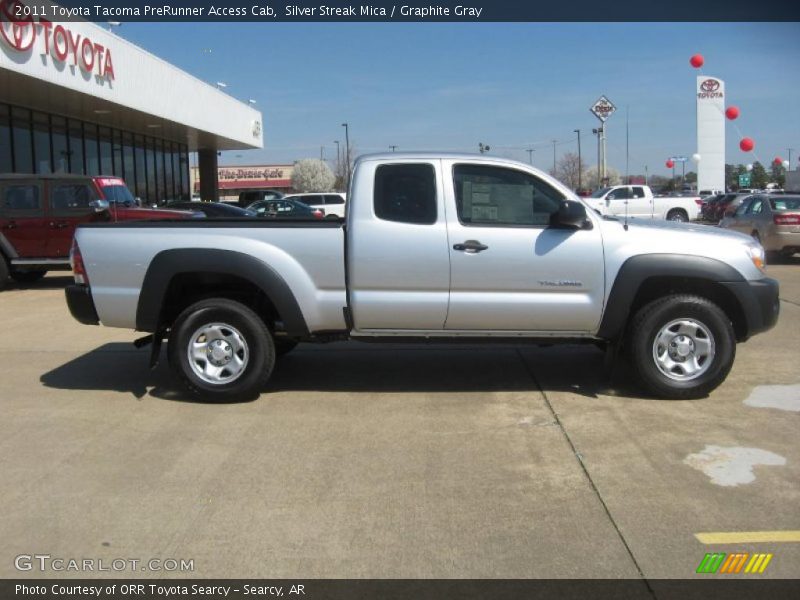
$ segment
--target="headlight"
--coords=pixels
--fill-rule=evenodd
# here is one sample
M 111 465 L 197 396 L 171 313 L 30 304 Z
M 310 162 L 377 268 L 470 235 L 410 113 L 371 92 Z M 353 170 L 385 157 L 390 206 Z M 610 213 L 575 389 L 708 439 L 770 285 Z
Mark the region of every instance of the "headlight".
M 753 245 L 748 245 L 746 249 L 749 257 L 752 262 L 760 271 L 766 271 L 765 252 L 762 246 L 758 244 L 751 244 Z

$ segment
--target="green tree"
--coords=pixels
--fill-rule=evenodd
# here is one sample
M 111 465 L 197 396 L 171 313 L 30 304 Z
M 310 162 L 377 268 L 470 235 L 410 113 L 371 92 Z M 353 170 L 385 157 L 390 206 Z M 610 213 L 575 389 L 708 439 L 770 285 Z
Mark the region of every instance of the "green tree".
M 757 189 L 764 189 L 769 181 L 767 172 L 763 165 L 758 161 L 753 163 L 753 168 L 751 174 L 751 187 Z
M 690 171 L 685 174 L 685 182 L 691 184 L 697 183 L 697 173 L 693 171 Z
M 777 183 L 780 188 L 784 188 L 785 185 L 786 171 L 782 164 L 775 164 L 774 161 L 771 165 L 771 178 L 772 182 Z

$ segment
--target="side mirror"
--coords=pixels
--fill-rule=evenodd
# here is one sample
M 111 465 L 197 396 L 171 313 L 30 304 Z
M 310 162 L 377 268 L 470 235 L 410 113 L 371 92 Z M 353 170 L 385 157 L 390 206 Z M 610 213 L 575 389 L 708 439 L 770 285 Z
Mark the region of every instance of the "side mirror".
M 550 226 L 556 228 L 572 228 L 576 229 L 587 228 L 591 228 L 591 221 L 588 220 L 586 211 L 583 205 L 579 202 L 571 200 L 565 200 L 560 203 L 558 210 L 551 215 L 550 222 Z
M 95 213 L 103 213 L 108 212 L 110 208 L 110 203 L 106 200 L 95 200 L 89 203 L 89 207 L 93 208 Z

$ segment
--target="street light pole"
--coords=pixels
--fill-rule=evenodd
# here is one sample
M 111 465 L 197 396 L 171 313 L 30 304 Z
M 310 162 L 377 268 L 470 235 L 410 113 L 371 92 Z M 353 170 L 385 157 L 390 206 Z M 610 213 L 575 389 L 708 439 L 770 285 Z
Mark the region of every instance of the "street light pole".
M 532 157 L 535 150 L 533 149 L 527 149 L 527 151 L 529 155 L 529 164 L 533 165 L 533 159 Z
M 389 147 L 390 149 L 393 153 L 397 151 L 396 150 L 398 146 L 396 145 L 390 145 Z
M 597 188 L 600 189 L 601 185 L 601 175 L 600 152 L 600 140 L 601 128 L 595 128 L 591 131 L 597 136 L 597 165 L 596 169 L 597 175 Z
M 347 122 L 341 124 L 345 129 L 346 139 L 345 143 L 346 143 L 345 155 L 346 165 L 346 189 L 349 193 L 350 175 L 350 155 L 349 132 L 349 126 Z
M 578 157 L 579 161 L 578 166 L 578 190 L 582 189 L 582 170 L 581 147 L 581 133 L 579 128 L 573 131 L 577 133 L 578 153 Z

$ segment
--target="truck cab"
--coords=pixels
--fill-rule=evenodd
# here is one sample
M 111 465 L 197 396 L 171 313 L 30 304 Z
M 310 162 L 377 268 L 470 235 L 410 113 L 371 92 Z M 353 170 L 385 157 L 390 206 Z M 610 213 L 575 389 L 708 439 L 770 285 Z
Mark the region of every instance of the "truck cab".
M 653 218 L 653 194 L 650 188 L 644 185 L 618 185 L 597 189 L 586 201 L 594 208 L 602 214 L 636 218 Z

